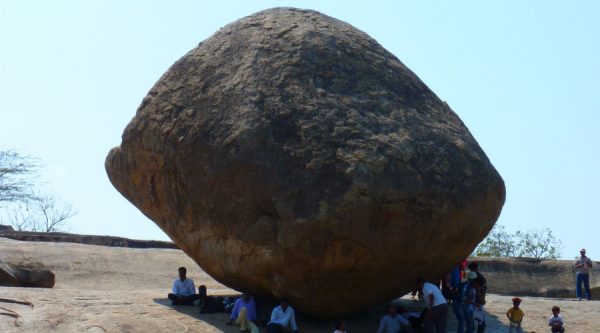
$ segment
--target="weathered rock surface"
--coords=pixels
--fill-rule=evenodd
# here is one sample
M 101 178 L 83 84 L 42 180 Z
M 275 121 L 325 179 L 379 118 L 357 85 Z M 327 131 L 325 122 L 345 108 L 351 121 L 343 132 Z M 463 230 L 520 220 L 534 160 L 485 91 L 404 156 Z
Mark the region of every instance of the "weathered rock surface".
M 41 263 L 27 260 L 12 262 L 7 262 L 0 260 L 0 286 L 25 287 L 29 287 L 52 288 L 55 283 L 55 274 L 47 267 Z
M 504 295 L 517 296 L 533 296 L 566 298 L 575 297 L 575 280 L 574 261 L 560 260 L 548 260 L 525 258 L 471 258 L 479 263 L 480 271 L 485 274 L 488 284 L 488 292 Z M 593 262 L 594 267 L 591 272 L 590 286 L 593 299 L 600 299 L 600 279 L 592 278 L 600 275 L 600 262 Z
M 497 221 L 505 196 L 504 182 L 459 117 L 413 73 L 372 38 L 348 24 L 313 11 L 280 8 L 263 11 L 226 26 L 178 60 L 151 89 L 124 132 L 121 145 L 110 152 L 105 164 L 111 182 L 121 193 L 165 231 L 193 259 L 218 281 L 237 289 L 274 297 L 287 296 L 298 309 L 321 316 L 332 316 L 352 312 L 364 306 L 389 299 L 412 289 L 416 276 L 438 277 L 471 252 Z
M 91 235 L 84 235 L 59 232 L 39 232 L 17 231 L 0 231 L 0 237 L 8 238 L 21 241 L 46 242 L 64 242 L 115 247 L 146 248 L 161 248 L 178 249 L 177 245 L 171 242 L 151 240 L 139 240 L 113 236 Z

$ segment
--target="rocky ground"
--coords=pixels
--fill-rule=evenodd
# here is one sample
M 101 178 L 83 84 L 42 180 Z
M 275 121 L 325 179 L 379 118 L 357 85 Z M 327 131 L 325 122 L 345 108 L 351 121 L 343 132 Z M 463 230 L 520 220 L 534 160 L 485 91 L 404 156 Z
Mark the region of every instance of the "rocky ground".
M 9 260 L 31 258 L 44 263 L 56 273 L 56 286 L 52 289 L 20 288 L 0 287 L 0 313 L 18 313 L 18 318 L 0 314 L 0 332 L 214 332 L 237 333 L 237 328 L 224 325 L 227 314 L 199 314 L 195 307 L 171 307 L 165 299 L 178 266 L 188 266 L 189 275 L 198 284 L 206 284 L 210 294 L 232 294 L 236 292 L 220 284 L 203 272 L 181 251 L 170 249 L 140 249 L 108 247 L 67 243 L 46 243 L 24 242 L 0 238 L 0 259 Z M 545 322 L 553 305 L 560 305 L 570 333 L 600 333 L 600 302 L 530 297 L 524 297 L 522 307 L 527 315 L 523 326 L 527 332 L 547 332 Z M 506 321 L 504 313 L 511 305 L 510 296 L 488 295 L 488 333 L 506 332 Z M 346 319 L 351 333 L 375 332 L 383 309 L 378 306 Z M 300 316 L 299 325 L 301 332 L 331 332 L 332 322 Z M 413 308 L 419 305 L 406 297 L 401 302 Z M 9 300 L 29 302 L 34 306 L 5 302 Z M 450 332 L 454 332 L 454 321 L 450 313 Z

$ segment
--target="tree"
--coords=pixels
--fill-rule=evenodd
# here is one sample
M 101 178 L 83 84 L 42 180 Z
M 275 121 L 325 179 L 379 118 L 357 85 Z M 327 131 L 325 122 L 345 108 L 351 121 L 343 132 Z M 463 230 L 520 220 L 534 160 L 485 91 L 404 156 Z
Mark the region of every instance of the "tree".
M 15 202 L 25 200 L 31 197 L 31 190 L 33 186 L 33 180 L 36 176 L 38 167 L 35 159 L 28 156 L 23 156 L 12 150 L 0 150 L 0 203 L 5 202 Z
M 476 256 L 497 257 L 527 257 L 541 259 L 557 259 L 560 255 L 560 249 L 561 241 L 555 238 L 551 230 L 547 228 L 523 231 L 517 231 L 514 233 L 510 233 L 505 230 L 504 226 L 496 225 L 488 236 L 479 244 L 474 253 Z
M 491 232 L 477 248 L 476 247 L 475 254 L 476 256 L 495 257 L 516 257 L 517 255 L 515 241 L 514 237 L 506 231 L 504 226 L 499 225 L 495 225 Z
M 0 222 L 6 221 L 18 231 L 28 231 L 51 232 L 64 228 L 67 220 L 76 214 L 71 204 L 57 199 L 54 195 L 36 192 L 36 179 L 39 168 L 37 159 L 23 155 L 11 150 L 0 150 L 0 208 L 3 208 L 0 217 Z
M 51 232 L 61 231 L 65 226 L 68 219 L 74 216 L 76 212 L 70 203 L 64 202 L 49 194 L 37 194 L 18 204 L 14 205 L 7 209 L 4 215 L 6 220 L 16 231 Z
M 515 233 L 515 237 L 519 246 L 519 256 L 524 257 L 529 257 L 541 259 L 544 258 L 557 259 L 560 255 L 560 248 L 561 242 L 555 238 L 551 230 L 547 228 L 543 229 L 529 230 L 526 232 L 518 231 Z

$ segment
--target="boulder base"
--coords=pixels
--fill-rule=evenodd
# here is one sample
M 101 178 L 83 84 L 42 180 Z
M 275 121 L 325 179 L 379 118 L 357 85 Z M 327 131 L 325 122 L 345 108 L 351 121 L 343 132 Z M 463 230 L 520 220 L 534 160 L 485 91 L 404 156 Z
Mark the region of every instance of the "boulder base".
M 368 35 L 346 23 L 313 11 L 277 7 L 246 17 L 223 28 L 178 60 L 154 85 L 125 130 L 120 147 L 111 150 L 105 164 L 111 183 L 130 201 L 165 231 L 176 244 L 217 280 L 233 288 L 271 297 L 287 296 L 297 309 L 315 315 L 329 317 L 350 313 L 368 305 L 391 299 L 413 289 L 416 277 L 438 278 L 470 253 L 496 222 L 505 198 L 504 182 L 459 117 L 404 65 Z

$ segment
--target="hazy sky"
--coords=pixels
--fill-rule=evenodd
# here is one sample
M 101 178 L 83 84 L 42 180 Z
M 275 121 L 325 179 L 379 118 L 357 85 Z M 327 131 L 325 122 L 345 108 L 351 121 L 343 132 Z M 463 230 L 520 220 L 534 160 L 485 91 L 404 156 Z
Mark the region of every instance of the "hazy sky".
M 499 221 L 510 230 L 549 227 L 563 242 L 563 258 L 573 258 L 583 246 L 592 258 L 600 259 L 600 22 L 600 2 L 593 1 L 406 1 L 29 1 L 0 1 L 0 149 L 12 148 L 39 157 L 45 164 L 44 178 L 48 188 L 73 204 L 79 212 L 71 221 L 71 231 L 90 234 L 106 234 L 145 239 L 167 239 L 166 235 L 118 193 L 107 180 L 103 162 L 109 149 L 119 144 L 122 132 L 149 89 L 171 64 L 221 27 L 239 18 L 270 7 L 289 6 L 314 9 L 347 22 L 368 33 L 410 68 L 462 118 L 505 180 L 508 197 Z

